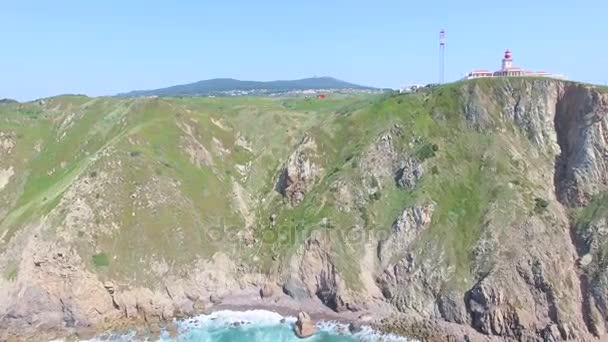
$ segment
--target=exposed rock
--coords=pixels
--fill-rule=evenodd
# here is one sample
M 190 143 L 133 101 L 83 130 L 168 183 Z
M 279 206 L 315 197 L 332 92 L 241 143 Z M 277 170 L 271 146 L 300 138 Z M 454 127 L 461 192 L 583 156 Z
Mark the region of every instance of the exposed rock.
M 556 168 L 557 194 L 561 202 L 578 206 L 586 204 L 590 198 L 608 185 L 608 148 L 604 133 L 608 127 L 608 94 L 603 93 L 592 87 L 579 84 L 546 80 L 539 80 L 532 82 L 503 82 L 503 87 L 493 87 L 491 92 L 483 89 L 475 82 L 469 84 L 462 94 L 464 111 L 468 121 L 480 130 L 490 129 L 495 122 L 490 110 L 499 106 L 502 110 L 501 115 L 506 119 L 516 124 L 534 145 L 543 151 L 558 156 Z
M 10 179 L 14 174 L 14 172 L 13 167 L 9 167 L 8 169 L 0 169 L 0 191 L 9 183 Z
M 218 295 L 214 294 L 211 294 L 209 298 L 210 302 L 214 304 L 218 304 L 222 302 L 222 298 Z
M 557 190 L 560 200 L 571 205 L 582 205 L 587 203 L 592 196 L 605 189 L 608 184 L 608 141 L 605 133 L 608 128 L 608 94 L 602 93 L 594 89 L 580 85 L 571 84 L 569 85 L 561 85 L 561 96 L 557 103 L 555 111 L 555 129 L 561 153 L 557 165 L 556 171 L 558 179 Z
M 357 320 L 350 323 L 348 327 L 349 331 L 354 334 L 355 334 L 362 331 L 364 326 L 369 325 L 371 325 L 373 321 L 373 317 L 369 315 L 360 315 Z
M 485 282 L 481 282 L 474 287 L 468 294 L 468 306 L 471 314 L 472 324 L 473 327 L 485 334 L 504 336 L 520 336 L 524 328 L 521 324 L 516 310 L 506 301 L 505 296 L 500 289 L 496 289 L 485 284 Z
M 408 158 L 398 170 L 395 176 L 395 180 L 398 186 L 409 190 L 413 189 L 419 180 L 422 178 L 424 170 L 421 163 L 419 163 L 416 159 Z
M 354 306 L 355 302 L 346 287 L 344 280 L 337 271 L 331 251 L 329 237 L 320 231 L 316 231 L 312 235 L 304 244 L 296 255 L 292 257 L 290 266 L 288 279 L 285 283 L 284 288 L 285 292 L 295 298 L 306 298 L 317 297 L 327 306 L 336 311 L 341 311 L 348 310 L 348 308 Z M 362 295 L 359 299 L 366 300 Z
M 360 322 L 354 321 L 356 322 L 351 322 L 348 327 L 350 333 L 354 334 L 358 333 L 362 331 L 362 325 Z
M 291 154 L 282 170 L 276 187 L 277 191 L 287 198 L 292 204 L 297 205 L 303 200 L 305 195 L 311 188 L 320 172 L 319 166 L 314 162 L 313 157 L 315 153 L 316 147 L 315 141 L 309 136 L 305 136 L 296 148 L 296 150 Z
M 254 225 L 255 219 L 255 213 L 252 209 L 252 202 L 251 196 L 243 187 L 239 182 L 233 181 L 232 192 L 233 205 L 238 213 L 239 212 L 245 222 L 246 228 L 250 228 Z
M 396 181 L 396 176 L 398 169 L 402 167 L 401 162 L 401 151 L 395 146 L 394 139 L 402 133 L 401 127 L 394 127 L 389 130 L 381 133 L 371 147 L 366 150 L 361 159 L 360 164 L 360 168 L 364 177 L 362 186 L 366 195 L 369 196 L 374 194 L 381 190 L 382 184 L 389 181 Z
M 110 295 L 114 294 L 116 289 L 116 285 L 111 281 L 105 281 L 103 285 L 106 290 L 107 290 Z
M 593 255 L 591 254 L 586 254 L 579 259 L 579 264 L 583 267 L 585 267 L 589 265 L 593 260 Z
M 199 167 L 208 166 L 212 166 L 214 163 L 212 155 L 202 143 L 200 143 L 196 136 L 197 134 L 196 130 L 190 124 L 184 123 L 179 125 L 181 129 L 185 134 L 181 137 L 181 144 L 182 148 L 188 156 L 191 163 Z
M 295 326 L 295 331 L 296 335 L 300 338 L 304 338 L 312 336 L 315 332 L 314 322 L 311 319 L 308 313 L 304 312 L 299 312 L 297 320 Z
M 465 324 L 468 318 L 463 299 L 458 294 L 454 292 L 450 292 L 439 295 L 437 299 L 437 306 L 439 311 L 441 315 L 446 321 L 461 324 Z
M 250 142 L 239 132 L 237 134 L 237 138 L 235 142 L 236 145 L 241 147 L 248 151 L 249 152 L 253 152 L 253 148 Z
M 290 276 L 287 280 L 283 286 L 284 293 L 297 300 L 303 300 L 307 299 L 311 297 L 306 286 L 298 277 Z
M 263 298 L 268 298 L 272 297 L 274 293 L 273 286 L 267 283 L 260 289 L 260 296 Z
M 277 215 L 273 213 L 273 214 L 270 215 L 270 222 L 272 227 L 275 227 L 276 225 L 276 223 Z
M 207 309 L 206 304 L 205 306 L 204 302 L 198 300 L 194 302 L 192 307 L 195 312 L 200 312 L 204 313 Z
M 0 130 L 0 156 L 5 155 L 10 155 L 16 144 L 15 141 L 15 136 L 13 133 L 9 133 L 1 132 Z
M 381 241 L 378 250 L 380 260 L 385 264 L 391 261 L 394 256 L 403 255 L 407 250 L 409 246 L 420 232 L 423 229 L 431 222 L 431 218 L 435 207 L 435 203 L 427 203 L 420 206 L 416 206 L 404 209 L 400 216 L 394 222 L 392 226 L 392 234 L 385 241 Z

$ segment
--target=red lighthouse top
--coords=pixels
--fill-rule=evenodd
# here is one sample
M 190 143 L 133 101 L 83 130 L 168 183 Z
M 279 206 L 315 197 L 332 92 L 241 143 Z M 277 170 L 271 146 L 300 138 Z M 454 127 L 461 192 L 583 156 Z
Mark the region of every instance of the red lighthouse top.
M 510 59 L 512 58 L 511 53 L 511 52 L 508 48 L 505 52 L 504 58 L 506 59 Z

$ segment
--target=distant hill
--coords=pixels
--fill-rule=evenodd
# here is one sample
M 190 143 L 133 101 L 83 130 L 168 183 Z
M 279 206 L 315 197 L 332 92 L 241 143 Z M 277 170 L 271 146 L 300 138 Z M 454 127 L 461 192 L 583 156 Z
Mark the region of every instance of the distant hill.
M 376 88 L 363 86 L 347 82 L 330 77 L 316 77 L 296 80 L 282 80 L 265 82 L 255 81 L 244 81 L 228 78 L 221 78 L 206 80 L 188 84 L 174 86 L 152 90 L 141 90 L 118 94 L 118 96 L 132 97 L 151 96 L 190 96 L 211 95 L 233 91 L 260 91 L 263 93 L 278 93 L 301 90 L 336 89 L 379 90 Z

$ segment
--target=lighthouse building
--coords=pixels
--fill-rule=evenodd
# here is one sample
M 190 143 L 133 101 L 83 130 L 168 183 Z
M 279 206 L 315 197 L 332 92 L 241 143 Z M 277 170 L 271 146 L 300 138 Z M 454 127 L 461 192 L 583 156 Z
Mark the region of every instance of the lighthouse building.
M 502 60 L 501 69 L 497 71 L 492 72 L 488 70 L 479 69 L 471 71 L 465 78 L 468 79 L 488 77 L 523 77 L 527 76 L 546 77 L 562 79 L 566 79 L 563 75 L 553 74 L 547 72 L 541 71 L 528 71 L 521 68 L 513 65 L 513 60 L 511 51 L 507 49 L 504 54 L 504 58 Z

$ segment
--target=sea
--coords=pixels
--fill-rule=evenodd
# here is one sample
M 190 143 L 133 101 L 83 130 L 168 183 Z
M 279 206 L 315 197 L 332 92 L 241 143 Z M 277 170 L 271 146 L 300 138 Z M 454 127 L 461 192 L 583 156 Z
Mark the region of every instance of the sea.
M 359 341 L 366 342 L 409 342 L 414 340 L 390 334 L 384 334 L 374 331 L 369 326 L 356 333 L 350 333 L 347 324 L 329 321 L 320 321 L 316 323 L 316 334 L 308 338 L 301 339 L 296 336 L 293 329 L 296 321 L 296 317 L 285 317 L 277 313 L 263 310 L 237 311 L 230 311 L 226 310 L 214 312 L 208 315 L 202 315 L 183 320 L 176 321 L 177 333 L 172 336 L 166 331 L 161 332 L 160 337 L 154 339 L 137 336 L 135 332 L 129 333 L 107 333 L 87 341 L 98 342 L 156 341 L 207 342 L 324 342 L 355 342 Z

